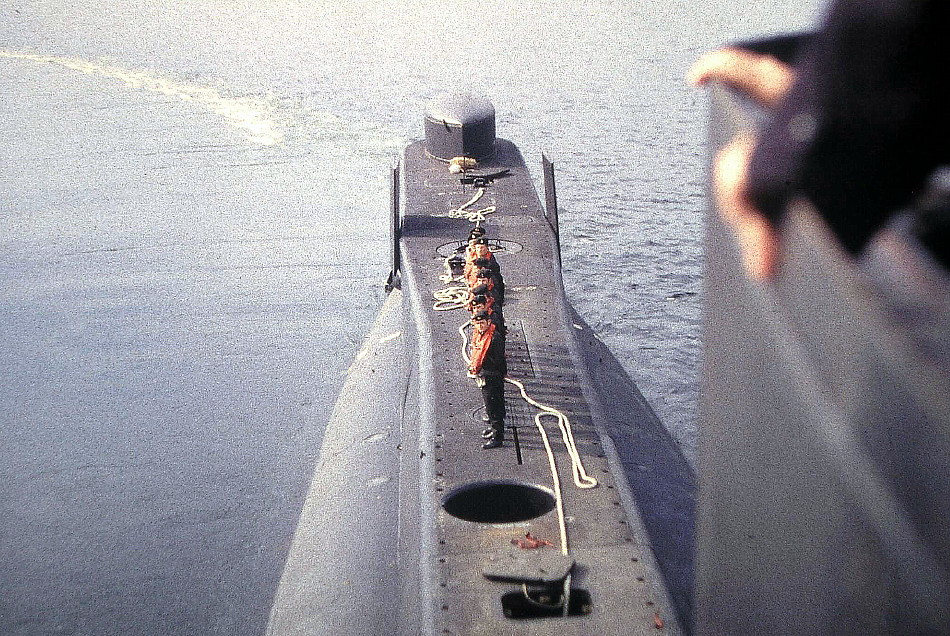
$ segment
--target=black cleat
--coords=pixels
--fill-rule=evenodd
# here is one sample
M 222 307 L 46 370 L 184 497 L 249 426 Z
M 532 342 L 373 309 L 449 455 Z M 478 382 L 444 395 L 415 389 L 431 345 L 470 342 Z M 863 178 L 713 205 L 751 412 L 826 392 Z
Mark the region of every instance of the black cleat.
M 488 450 L 486 449 L 490 449 L 497 448 L 503 446 L 503 440 L 497 437 L 491 437 L 483 444 L 482 448 Z
M 495 429 L 494 429 L 490 427 L 483 429 L 483 430 L 481 434 L 482 437 L 486 439 L 493 437 L 496 433 Z

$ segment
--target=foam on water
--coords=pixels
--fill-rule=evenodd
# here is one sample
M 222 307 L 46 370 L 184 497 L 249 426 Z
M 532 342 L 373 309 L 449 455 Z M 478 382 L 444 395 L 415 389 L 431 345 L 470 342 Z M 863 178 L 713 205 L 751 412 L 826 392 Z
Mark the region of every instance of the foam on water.
M 86 74 L 118 80 L 130 88 L 158 93 L 193 102 L 222 117 L 229 124 L 245 131 L 250 141 L 267 146 L 279 143 L 284 139 L 284 132 L 272 115 L 273 105 L 260 99 L 223 97 L 213 88 L 184 84 L 141 71 L 121 68 L 96 62 L 76 58 L 0 50 L 0 58 L 22 60 L 42 64 L 54 64 Z

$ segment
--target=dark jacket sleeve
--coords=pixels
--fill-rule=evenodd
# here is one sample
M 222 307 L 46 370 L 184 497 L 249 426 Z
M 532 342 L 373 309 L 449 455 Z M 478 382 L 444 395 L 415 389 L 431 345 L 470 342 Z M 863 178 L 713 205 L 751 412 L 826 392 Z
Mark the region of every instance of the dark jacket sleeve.
M 798 79 L 775 116 L 762 132 L 750 165 L 750 186 L 754 201 L 771 219 L 780 216 L 790 195 L 801 193 L 812 200 L 846 247 L 856 252 L 896 208 L 909 202 L 918 192 L 933 169 L 948 158 L 947 114 L 943 110 L 948 72 L 947 46 L 943 42 L 950 3 L 943 0 L 837 0 L 833 4 L 820 31 L 808 41 L 797 66 Z
M 503 328 L 500 329 L 496 328 L 482 365 L 482 373 L 486 375 L 499 376 L 503 377 L 507 375 L 507 364 L 505 354 L 505 337 Z

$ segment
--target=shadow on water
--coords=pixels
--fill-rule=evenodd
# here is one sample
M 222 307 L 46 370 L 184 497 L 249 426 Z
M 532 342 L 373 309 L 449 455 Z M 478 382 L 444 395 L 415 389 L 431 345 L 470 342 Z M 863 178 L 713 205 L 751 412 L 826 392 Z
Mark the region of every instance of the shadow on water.
M 584 328 L 577 333 L 583 356 L 587 360 L 592 382 L 601 393 L 607 431 L 615 445 L 626 477 L 648 533 L 653 551 L 683 625 L 691 625 L 693 614 L 692 596 L 694 573 L 695 507 L 697 492 L 697 478 L 681 448 L 659 420 L 629 376 L 606 346 L 597 338 L 579 315 L 574 312 L 573 321 Z

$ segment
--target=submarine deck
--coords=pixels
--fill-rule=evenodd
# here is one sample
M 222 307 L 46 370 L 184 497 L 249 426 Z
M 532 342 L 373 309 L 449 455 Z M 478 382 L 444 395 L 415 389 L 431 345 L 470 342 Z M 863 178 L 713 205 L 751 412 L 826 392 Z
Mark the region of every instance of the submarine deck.
M 450 174 L 445 164 L 427 156 L 422 141 L 410 145 L 403 157 L 402 284 L 413 306 L 419 340 L 429 342 L 418 350 L 431 352 L 431 362 L 419 360 L 419 367 L 431 366 L 431 376 L 420 372 L 419 401 L 429 401 L 420 410 L 422 524 L 430 511 L 436 527 L 420 529 L 422 586 L 429 586 L 431 607 L 421 613 L 432 617 L 433 633 L 460 634 L 537 633 L 598 634 L 678 631 L 674 613 L 663 590 L 638 510 L 626 492 L 623 474 L 614 478 L 619 464 L 603 426 L 603 410 L 578 351 L 578 337 L 587 327 L 578 323 L 563 293 L 556 242 L 518 149 L 508 141 L 497 140 L 495 158 L 479 165 L 479 174 L 509 170 L 484 188 L 483 196 L 466 210 L 490 209 L 483 222 L 506 284 L 504 315 L 508 330 L 506 349 L 510 376 L 522 382 L 534 400 L 564 412 L 570 419 L 579 457 L 588 474 L 600 481 L 596 488 L 582 489 L 575 487 L 570 458 L 553 418 L 544 419 L 559 474 L 570 556 L 575 560 L 572 588 L 590 593 L 589 614 L 515 620 L 505 616 L 501 599 L 506 592 L 519 592 L 520 585 L 489 580 L 483 573 L 486 563 L 525 559 L 527 552 L 553 554 L 561 548 L 557 509 L 527 520 L 504 524 L 462 520 L 447 513 L 443 506 L 426 508 L 426 500 L 438 502 L 460 489 L 499 480 L 551 488 L 553 479 L 541 434 L 533 419 L 537 410 L 522 400 L 516 387 L 506 383 L 507 425 L 518 429 L 518 448 L 509 434 L 502 449 L 481 450 L 482 399 L 473 381 L 467 378 L 459 328 L 470 318 L 465 310 L 436 311 L 432 292 L 445 287 L 445 260 L 466 237 L 474 222 L 454 213 L 478 191 L 460 184 L 459 175 Z M 512 543 L 527 533 L 554 544 L 534 550 L 521 549 Z M 479 504 L 491 509 L 502 504 L 488 499 Z

